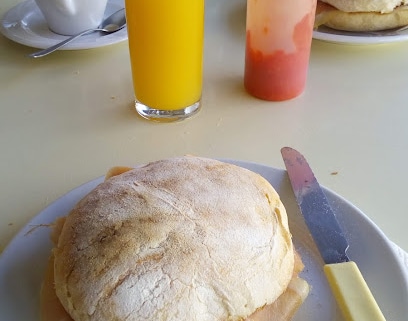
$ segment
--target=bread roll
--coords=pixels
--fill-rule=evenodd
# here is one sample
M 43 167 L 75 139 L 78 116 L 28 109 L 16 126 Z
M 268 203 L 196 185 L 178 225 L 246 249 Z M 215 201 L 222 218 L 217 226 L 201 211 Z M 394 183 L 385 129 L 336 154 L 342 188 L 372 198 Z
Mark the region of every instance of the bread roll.
M 408 4 L 408 0 L 321 0 L 321 1 L 329 4 L 344 12 L 370 12 L 389 13 L 393 11 L 397 7 Z
M 60 302 L 75 321 L 134 320 L 198 320 L 243 320 L 257 310 L 275 301 L 286 289 L 292 277 L 294 266 L 294 252 L 285 209 L 276 192 L 264 178 L 246 169 L 214 160 L 188 156 L 158 161 L 110 178 L 101 184 L 80 201 L 67 217 L 53 253 L 55 257 L 54 266 L 55 289 Z
M 377 11 L 371 11 L 349 12 L 341 10 L 333 5 L 337 0 L 332 0 L 330 5 L 322 1 L 318 1 L 316 13 L 315 24 L 316 29 L 321 25 L 325 25 L 331 28 L 339 30 L 357 32 L 366 32 L 384 30 L 396 28 L 403 26 L 408 25 L 408 6 L 400 6 L 391 11 L 386 10 L 384 13 Z M 350 3 L 355 1 L 349 1 Z

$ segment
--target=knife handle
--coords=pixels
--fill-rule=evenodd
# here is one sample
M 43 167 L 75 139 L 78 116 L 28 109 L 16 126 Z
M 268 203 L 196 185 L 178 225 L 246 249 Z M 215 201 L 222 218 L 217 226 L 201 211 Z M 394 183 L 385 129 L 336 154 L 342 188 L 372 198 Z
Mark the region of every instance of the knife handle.
M 355 262 L 349 262 L 324 265 L 324 271 L 336 300 L 344 316 L 347 321 L 384 321 L 386 320 L 375 300 L 358 267 Z

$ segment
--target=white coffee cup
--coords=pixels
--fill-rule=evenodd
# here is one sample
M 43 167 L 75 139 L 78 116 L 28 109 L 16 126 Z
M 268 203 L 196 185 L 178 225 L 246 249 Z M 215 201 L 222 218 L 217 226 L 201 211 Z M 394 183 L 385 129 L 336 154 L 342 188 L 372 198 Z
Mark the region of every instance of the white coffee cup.
M 97 28 L 102 21 L 108 0 L 35 0 L 47 23 L 50 30 L 56 33 L 64 35 L 73 35 L 88 29 Z

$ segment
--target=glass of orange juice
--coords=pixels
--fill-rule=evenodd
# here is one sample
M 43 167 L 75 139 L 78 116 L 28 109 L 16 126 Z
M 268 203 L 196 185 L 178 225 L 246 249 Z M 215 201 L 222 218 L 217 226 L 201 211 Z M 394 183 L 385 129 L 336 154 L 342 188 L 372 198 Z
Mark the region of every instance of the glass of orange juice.
M 204 29 L 204 0 L 125 0 L 130 58 L 132 71 L 136 110 L 142 117 L 152 120 L 165 122 L 181 120 L 193 115 L 200 109 L 202 89 Z
M 316 4 L 316 0 L 247 0 L 246 40 L 245 68 L 244 83 L 246 89 L 251 95 L 265 100 L 280 101 L 291 99 L 301 94 L 305 88 L 309 61 Z

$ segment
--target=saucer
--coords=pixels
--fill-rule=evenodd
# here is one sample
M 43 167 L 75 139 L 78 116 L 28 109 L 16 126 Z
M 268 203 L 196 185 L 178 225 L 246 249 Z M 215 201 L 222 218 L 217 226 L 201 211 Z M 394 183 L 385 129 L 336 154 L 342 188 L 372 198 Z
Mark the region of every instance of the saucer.
M 3 35 L 12 40 L 18 43 L 32 47 L 43 49 L 47 48 L 67 38 L 67 36 L 60 35 L 53 32 L 48 28 L 46 21 L 34 0 L 28 0 L 17 5 L 8 11 L 1 19 L 0 30 Z M 119 31 L 109 34 L 104 34 L 97 32 L 82 36 L 73 42 L 68 44 L 59 50 L 73 50 L 90 49 L 115 44 L 127 40 L 127 29 L 124 28 Z M 105 17 L 124 7 L 124 0 L 108 0 L 107 7 L 105 13 Z

